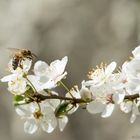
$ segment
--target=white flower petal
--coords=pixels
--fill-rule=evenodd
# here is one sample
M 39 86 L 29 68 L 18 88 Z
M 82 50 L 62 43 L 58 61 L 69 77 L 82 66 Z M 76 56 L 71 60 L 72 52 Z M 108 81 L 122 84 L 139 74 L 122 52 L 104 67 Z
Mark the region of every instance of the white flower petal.
M 116 62 L 111 62 L 113 63 L 109 64 L 105 70 L 105 74 L 108 76 L 110 76 L 115 69 L 117 64 Z
M 54 80 L 56 84 L 60 81 L 66 77 L 67 73 L 68 72 L 64 72 L 63 74 L 59 76 L 55 79 Z
M 91 86 L 95 83 L 94 82 L 93 80 L 91 80 L 84 82 L 83 85 L 86 86 Z
M 27 120 L 24 124 L 24 131 L 27 133 L 32 134 L 36 132 L 38 128 L 38 127 L 35 120 L 34 119 L 31 119 Z
M 2 78 L 1 81 L 2 82 L 8 82 L 12 80 L 15 76 L 15 74 L 10 74 L 12 75 L 8 75 Z
M 132 122 L 133 124 L 136 119 L 136 114 L 132 114 L 130 120 L 131 124 Z
M 8 82 L 8 90 L 13 93 L 13 94 L 18 95 L 25 93 L 27 84 L 26 79 L 22 77 L 15 77 L 13 80 Z
M 34 75 L 28 75 L 27 77 L 29 80 L 33 85 L 36 89 L 38 91 L 40 91 L 41 90 L 39 81 L 39 77 Z M 29 84 L 30 84 L 30 83 L 29 82 Z
M 105 105 L 98 101 L 93 101 L 87 105 L 87 108 L 88 112 L 94 114 L 103 112 L 103 111 L 105 107 Z
M 29 108 L 31 113 L 33 113 L 38 110 L 39 110 L 39 107 L 37 103 L 35 102 L 33 102 L 29 104 Z
M 46 100 L 41 103 L 41 107 L 42 113 L 43 111 L 45 116 L 48 120 L 49 119 L 53 116 L 54 116 L 54 113 L 52 105 L 50 104 L 48 100 Z
M 140 58 L 140 46 L 136 47 L 132 52 L 132 54 L 133 54 L 135 58 Z
M 65 127 L 68 122 L 68 117 L 67 116 L 63 116 L 63 118 L 58 119 L 59 123 L 59 127 L 60 131 L 63 131 Z
M 22 64 L 23 70 L 24 72 L 28 72 L 30 69 L 32 64 L 32 60 L 26 59 L 24 61 L 23 59 L 21 66 Z
M 112 114 L 115 107 L 115 105 L 111 103 L 109 104 L 107 104 L 104 110 L 105 111 L 103 111 L 101 116 L 104 118 L 110 117 Z
M 51 79 L 48 81 L 45 82 L 47 83 L 42 83 L 42 85 L 40 86 L 42 90 L 45 89 L 51 89 L 56 87 L 57 86 L 55 82 Z
M 125 95 L 125 93 L 116 93 L 114 94 L 113 95 L 113 101 L 117 104 L 121 104 L 119 103 L 123 102 Z
M 132 110 L 133 102 L 131 101 L 126 101 L 128 102 L 124 102 L 120 104 L 120 108 L 123 112 L 128 113 Z
M 59 79 L 58 77 L 62 75 L 65 69 L 68 59 L 67 55 L 66 57 L 62 58 L 62 60 L 56 60 L 51 63 L 49 68 L 47 72 L 47 75 L 52 79 L 56 80 L 58 78 L 59 81 L 60 77 Z M 64 75 L 62 76 L 64 76 L 68 73 L 64 73 Z
M 35 75 L 42 76 L 40 75 L 45 75 L 48 68 L 49 67 L 47 63 L 43 61 L 37 61 L 34 66 L 34 71 Z
M 91 93 L 88 88 L 83 87 L 80 91 L 80 96 L 81 94 L 82 99 L 87 100 L 91 99 L 92 97 L 91 98 Z
M 46 132 L 49 133 L 54 132 L 52 131 L 56 128 L 57 124 L 57 121 L 55 117 L 51 118 L 50 120 L 46 120 L 44 117 L 44 121 L 41 122 L 42 129 Z
M 30 105 L 28 104 L 26 105 L 21 105 L 16 107 L 15 109 L 16 113 L 22 117 L 29 117 L 31 113 L 30 108 L 29 109 Z
M 53 68 L 58 75 L 60 75 L 64 72 L 66 65 L 68 61 L 68 57 L 66 55 L 63 59 L 62 57 L 62 60 L 57 60 L 53 61 L 50 65 L 50 68 Z
M 52 107 L 45 101 L 43 102 L 42 103 L 41 109 L 43 113 L 44 111 L 44 114 L 42 115 L 44 115 L 42 119 L 41 118 L 41 123 L 42 129 L 48 133 L 50 133 L 55 129 L 57 125 L 57 121 Z
M 60 103 L 60 100 L 58 99 L 50 99 L 49 101 L 50 105 L 52 105 L 54 109 L 56 109 Z

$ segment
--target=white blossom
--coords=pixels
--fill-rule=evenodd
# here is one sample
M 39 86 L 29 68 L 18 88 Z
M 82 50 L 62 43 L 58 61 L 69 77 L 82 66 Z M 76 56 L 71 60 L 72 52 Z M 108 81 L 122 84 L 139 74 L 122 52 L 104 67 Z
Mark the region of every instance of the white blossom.
M 16 70 L 13 70 L 12 63 L 12 58 L 9 63 L 9 69 L 12 74 L 5 76 L 1 79 L 1 82 L 8 82 L 8 90 L 12 93 L 16 95 L 22 94 L 25 93 L 26 89 L 27 90 L 26 86 L 27 88 L 27 83 L 28 83 L 26 79 L 25 80 L 24 75 L 26 75 L 30 69 L 31 67 L 32 61 L 27 59 L 21 61 L 23 62 L 21 62 L 22 68 L 18 67 L 17 68 Z
M 8 82 L 8 90 L 12 93 L 16 95 L 22 94 L 26 92 L 24 91 L 28 90 L 26 89 L 27 83 L 26 79 L 22 77 L 22 75 L 15 74 L 11 74 L 11 75 L 6 76 L 1 79 L 1 82 Z
M 140 51 L 140 45 L 132 51 L 133 57 L 130 61 L 125 62 L 122 66 L 121 70 L 114 72 L 116 68 L 116 62 L 112 62 L 106 66 L 101 65 L 89 73 L 89 80 L 85 81 L 82 81 L 80 90 L 76 85 L 70 91 L 61 80 L 65 78 L 67 74 L 65 70 L 68 60 L 67 55 L 60 60 L 56 60 L 48 64 L 46 62 L 39 60 L 34 64 L 33 73 L 31 76 L 29 73 L 30 68 L 31 70 L 32 60 L 26 58 L 20 61 L 20 65 L 14 70 L 13 65 L 13 59 L 11 59 L 8 65 L 10 70 L 11 74 L 6 76 L 1 79 L 1 82 L 8 82 L 8 89 L 14 96 L 14 105 L 16 106 L 16 110 L 17 114 L 21 116 L 21 118 L 25 120 L 24 127 L 24 132 L 31 134 L 35 133 L 39 128 L 48 133 L 52 133 L 58 124 L 60 131 L 63 131 L 65 127 L 68 122 L 68 115 L 76 112 L 79 107 L 82 106 L 86 107 L 87 111 L 92 114 L 100 113 L 102 118 L 106 118 L 111 116 L 115 108 L 115 106 L 119 105 L 122 112 L 127 113 L 131 113 L 130 123 L 133 123 L 138 115 L 140 115 Z M 60 95 L 54 91 L 51 90 L 59 85 L 60 83 L 67 92 L 64 97 Z
M 132 114 L 130 120 L 131 124 L 132 122 L 133 124 L 136 119 L 137 115 L 140 115 L 139 106 L 140 108 L 140 100 L 139 99 L 136 101 L 124 101 L 124 102 L 120 104 L 120 108 L 124 113 L 128 113 L 132 112 Z
M 50 89 L 56 87 L 58 82 L 66 76 L 67 72 L 65 72 L 65 68 L 68 60 L 67 56 L 63 58 L 61 59 L 63 60 L 57 60 L 53 61 L 49 66 L 46 62 L 42 61 L 37 61 L 34 66 L 34 74 L 36 75 L 28 75 L 28 78 L 36 88 L 39 91 L 45 89 Z
M 35 133 L 38 129 L 40 127 L 46 132 L 50 133 L 56 128 L 57 124 L 57 122 L 52 108 L 47 102 L 45 102 L 40 103 L 40 108 L 37 103 L 32 103 L 16 107 L 16 111 L 18 115 L 20 115 L 23 119 L 27 119 L 26 120 L 24 124 L 24 131 L 27 133 L 31 134 Z
M 85 86 L 95 86 L 96 87 L 101 85 L 105 83 L 107 79 L 111 76 L 116 67 L 117 63 L 116 65 L 116 62 L 113 62 L 111 63 L 106 67 L 105 68 L 103 67 L 98 68 L 92 72 L 90 73 L 89 77 L 91 80 L 85 82 Z
M 124 90 L 120 84 L 120 75 L 119 73 L 115 73 L 114 75 L 113 71 L 114 71 L 116 67 L 116 63 L 114 62 L 111 63 L 111 64 L 104 68 L 98 68 L 92 73 L 91 74 L 91 79 L 93 79 L 84 83 L 86 84 L 84 85 L 89 86 L 91 93 L 92 91 L 93 101 L 88 104 L 87 107 L 88 112 L 91 113 L 95 114 L 96 113 L 101 113 L 101 116 L 105 118 L 111 116 L 112 113 L 115 107 L 115 104 L 119 104 L 124 101 L 125 94 Z

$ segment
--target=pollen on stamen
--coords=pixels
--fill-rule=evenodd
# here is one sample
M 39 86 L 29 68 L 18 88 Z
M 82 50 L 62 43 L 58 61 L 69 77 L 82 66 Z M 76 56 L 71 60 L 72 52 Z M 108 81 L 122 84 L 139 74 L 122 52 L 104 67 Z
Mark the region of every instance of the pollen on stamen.
M 87 75 L 88 79 L 92 79 L 91 76 L 94 72 L 95 71 L 94 67 L 93 69 L 89 71 Z
M 105 62 L 105 65 L 102 61 L 101 63 L 98 67 L 98 65 L 96 65 L 96 69 L 92 69 L 92 70 L 88 72 L 87 76 L 89 79 L 93 79 L 93 76 L 98 76 L 103 69 L 104 71 L 107 65 Z
M 87 79 L 92 79 L 92 74 L 95 72 L 91 71 L 90 71 L 87 76 L 89 78 Z
M 100 67 L 101 68 L 103 68 L 104 65 L 103 62 L 101 62 Z
M 33 116 L 37 119 L 38 119 L 44 115 L 39 111 L 37 111 L 33 113 Z

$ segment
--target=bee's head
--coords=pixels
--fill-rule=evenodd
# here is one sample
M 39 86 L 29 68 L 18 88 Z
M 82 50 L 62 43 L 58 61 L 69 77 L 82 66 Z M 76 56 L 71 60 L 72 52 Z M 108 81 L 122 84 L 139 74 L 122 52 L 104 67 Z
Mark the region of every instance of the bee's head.
M 27 54 L 29 55 L 33 55 L 32 54 L 30 50 L 27 50 Z
M 24 56 L 31 56 L 32 54 L 30 50 L 23 50 L 22 53 Z

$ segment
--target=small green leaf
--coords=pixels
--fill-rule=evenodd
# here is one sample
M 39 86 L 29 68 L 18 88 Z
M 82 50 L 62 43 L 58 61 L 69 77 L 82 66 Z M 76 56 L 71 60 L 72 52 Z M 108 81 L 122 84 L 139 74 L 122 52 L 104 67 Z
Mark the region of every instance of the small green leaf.
M 16 97 L 15 95 L 13 99 L 13 103 L 16 107 L 16 105 L 20 105 L 20 103 L 24 101 L 25 97 L 21 95 L 16 95 Z
M 68 113 L 67 112 L 67 111 L 69 103 L 67 102 L 61 104 L 56 108 L 55 113 L 56 118 L 57 117 L 60 117 Z
M 19 102 L 24 100 L 24 96 L 20 95 L 16 95 L 15 97 L 14 95 L 14 101 Z

